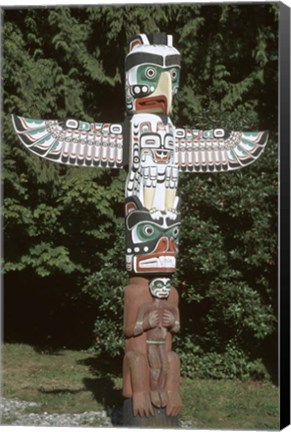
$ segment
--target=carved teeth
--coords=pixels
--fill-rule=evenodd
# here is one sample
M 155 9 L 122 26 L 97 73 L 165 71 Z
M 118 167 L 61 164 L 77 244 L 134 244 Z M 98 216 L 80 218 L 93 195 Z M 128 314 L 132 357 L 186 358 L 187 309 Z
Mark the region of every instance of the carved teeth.
M 170 152 L 166 150 L 154 150 L 154 154 L 155 160 L 157 163 L 162 162 L 168 162 L 170 154 Z
M 172 256 L 160 256 L 162 257 L 151 258 L 139 261 L 139 267 L 142 268 L 153 268 L 151 267 L 157 268 L 161 268 L 165 267 L 170 268 L 175 268 L 176 262 L 176 258 Z

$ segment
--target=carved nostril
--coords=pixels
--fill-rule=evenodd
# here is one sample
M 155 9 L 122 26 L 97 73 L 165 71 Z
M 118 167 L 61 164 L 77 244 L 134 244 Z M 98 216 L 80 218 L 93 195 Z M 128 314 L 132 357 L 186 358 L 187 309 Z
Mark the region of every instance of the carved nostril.
M 164 236 L 159 240 L 156 250 L 156 252 L 162 253 L 160 252 L 176 252 L 177 248 L 175 242 L 173 238 L 168 238 Z
M 168 251 L 169 243 L 169 239 L 166 237 L 162 237 L 159 241 L 157 247 L 156 252 L 164 252 Z
M 177 249 L 176 246 L 175 240 L 172 238 L 170 238 L 170 251 L 175 252 L 176 252 Z

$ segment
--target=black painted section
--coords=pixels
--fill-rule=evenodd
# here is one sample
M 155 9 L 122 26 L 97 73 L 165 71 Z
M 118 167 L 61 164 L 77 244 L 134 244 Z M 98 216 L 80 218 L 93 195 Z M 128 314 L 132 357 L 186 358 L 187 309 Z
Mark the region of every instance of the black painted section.
M 123 406 L 123 427 L 132 427 L 155 428 L 179 428 L 179 423 L 178 416 L 167 416 L 165 408 L 159 408 L 153 407 L 154 411 L 154 416 L 134 416 L 132 409 L 132 399 L 125 399 Z

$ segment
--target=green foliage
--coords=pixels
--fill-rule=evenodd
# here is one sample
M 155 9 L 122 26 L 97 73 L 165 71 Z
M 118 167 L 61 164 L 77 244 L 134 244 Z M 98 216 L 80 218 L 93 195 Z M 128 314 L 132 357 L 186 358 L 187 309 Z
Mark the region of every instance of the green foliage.
M 128 282 L 126 271 L 122 270 L 124 257 L 122 253 L 119 252 L 123 250 L 123 238 L 121 235 L 117 242 L 119 247 L 114 250 L 109 251 L 109 256 L 104 257 L 102 266 L 100 271 L 91 275 L 86 278 L 86 282 L 83 288 L 83 292 L 91 296 L 98 306 L 98 318 L 95 323 L 94 330 L 96 337 L 95 351 L 97 355 L 105 352 L 114 357 L 118 356 L 124 350 L 123 322 L 122 318 L 123 314 L 123 288 Z
M 270 376 L 261 358 L 251 359 L 249 355 L 238 347 L 229 343 L 223 353 L 209 352 L 203 354 L 202 350 L 194 346 L 187 338 L 181 351 L 178 350 L 181 363 L 181 373 L 193 379 L 198 378 L 221 379 L 235 379 L 239 376 L 239 379 L 244 381 L 251 380 L 269 380 Z
M 266 378 L 268 373 L 263 365 L 271 358 L 265 347 L 276 338 L 277 278 L 277 81 L 278 4 L 226 5 L 167 5 L 28 8 L 4 10 L 3 78 L 4 86 L 3 146 L 4 218 L 4 271 L 8 274 L 19 274 L 20 279 L 29 269 L 38 275 L 40 287 L 42 278 L 50 278 L 53 284 L 60 272 L 68 275 L 68 284 L 63 286 L 64 299 L 73 299 L 76 290 L 69 287 L 73 279 L 82 298 L 89 299 L 96 312 L 95 332 L 97 353 L 107 352 L 113 357 L 123 352 L 122 319 L 122 288 L 128 279 L 124 270 L 124 213 L 123 208 L 125 172 L 70 168 L 44 161 L 22 148 L 12 128 L 10 115 L 14 113 L 35 118 L 58 118 L 73 117 L 90 121 L 122 121 L 124 117 L 124 59 L 127 49 L 127 40 L 133 33 L 161 31 L 173 34 L 175 43 L 182 55 L 182 70 L 180 90 L 174 104 L 172 119 L 177 126 L 183 127 L 270 130 L 270 140 L 260 160 L 241 171 L 222 174 L 181 175 L 180 190 L 183 217 L 178 271 L 175 277 L 175 283 L 181 295 L 182 334 L 176 338 L 175 344 L 181 356 L 184 374 L 194 377 Z

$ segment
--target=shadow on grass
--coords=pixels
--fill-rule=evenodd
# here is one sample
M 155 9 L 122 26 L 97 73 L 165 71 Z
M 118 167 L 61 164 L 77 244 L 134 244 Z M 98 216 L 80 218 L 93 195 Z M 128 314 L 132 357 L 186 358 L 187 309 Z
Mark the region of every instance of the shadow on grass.
M 122 392 L 121 394 L 121 389 L 116 389 L 114 381 L 109 377 L 105 377 L 103 378 L 98 378 L 94 379 L 90 378 L 84 378 L 83 383 L 86 389 L 91 392 L 96 401 L 104 406 L 106 410 L 122 405 L 123 401 Z
M 96 378 L 84 378 L 83 383 L 86 389 L 91 392 L 95 400 L 103 405 L 111 419 L 112 425 L 115 426 L 122 426 L 123 422 L 122 415 L 122 409 L 124 400 L 121 389 L 117 389 L 113 377 L 122 377 L 122 361 L 120 358 L 114 359 L 104 356 L 100 357 L 90 357 L 78 361 L 78 363 L 87 366 L 92 375 L 96 376 Z
M 104 377 L 95 379 L 89 378 L 84 378 L 83 381 L 85 388 L 90 391 L 97 402 L 102 404 L 107 412 L 107 414 L 110 418 L 113 426 L 123 426 L 123 405 L 124 399 L 121 392 L 121 389 L 116 389 L 114 381 L 109 377 Z
M 65 388 L 50 390 L 39 389 L 40 393 L 60 395 L 65 393 L 70 394 L 80 393 L 86 391 L 90 392 L 97 403 L 101 404 L 107 412 L 107 414 L 110 418 L 113 426 L 122 426 L 122 409 L 124 400 L 121 389 L 116 388 L 115 378 L 122 378 L 122 358 L 113 359 L 105 356 L 99 357 L 91 356 L 77 361 L 76 363 L 80 365 L 86 366 L 88 371 L 94 377 L 84 377 L 82 381 L 84 388 L 82 389 L 73 390 Z M 51 354 L 57 353 L 54 349 Z
M 75 390 L 65 388 L 52 390 L 47 390 L 39 389 L 39 392 L 45 394 L 52 394 L 56 395 L 69 394 L 76 394 L 88 391 L 92 393 L 92 395 L 96 401 L 103 406 L 111 420 L 113 426 L 122 426 L 122 409 L 124 400 L 121 393 L 121 389 L 116 389 L 114 381 L 109 377 L 95 378 L 83 378 L 82 383 L 83 381 L 84 388 Z
M 108 356 L 104 355 L 102 357 L 92 356 L 78 361 L 77 363 L 83 365 L 87 366 L 91 374 L 98 377 L 102 376 L 107 375 L 118 377 L 122 377 L 122 358 L 118 357 L 114 359 Z
M 86 391 L 86 389 L 82 389 L 74 390 L 65 388 L 61 389 L 49 390 L 45 390 L 41 388 L 37 390 L 43 394 L 52 394 L 56 395 L 69 394 L 74 394 L 81 393 L 85 391 Z
M 45 394 L 52 394 L 56 395 L 67 394 L 76 394 L 81 393 L 86 391 L 90 391 L 97 402 L 104 406 L 105 410 L 110 410 L 114 407 L 120 406 L 123 402 L 123 398 L 120 389 L 116 389 L 114 381 L 109 377 L 104 377 L 102 378 L 83 378 L 82 383 L 83 381 L 84 388 L 74 390 L 66 388 L 61 388 L 52 390 L 38 389 L 39 392 Z

